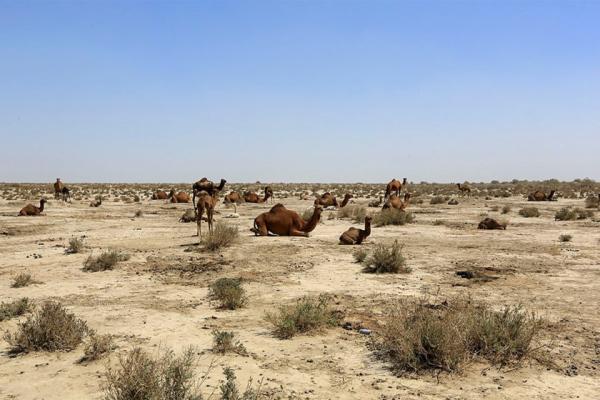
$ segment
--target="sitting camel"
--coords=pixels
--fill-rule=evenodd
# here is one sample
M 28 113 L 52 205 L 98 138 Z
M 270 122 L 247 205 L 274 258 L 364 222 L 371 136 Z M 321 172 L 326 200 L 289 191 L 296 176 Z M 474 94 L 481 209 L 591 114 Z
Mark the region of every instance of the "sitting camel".
M 339 238 L 340 244 L 349 245 L 359 245 L 370 235 L 371 231 L 371 226 L 372 216 L 365 216 L 365 230 L 352 227 L 345 231 Z
M 263 199 L 260 198 L 257 193 L 253 192 L 248 192 L 244 193 L 244 198 L 245 202 L 250 203 L 265 203 L 272 195 L 272 191 L 269 187 L 265 187 L 264 192 L 265 192 L 264 197 Z
M 169 201 L 172 203 L 189 203 L 190 201 L 190 197 L 187 193 L 183 192 L 179 192 L 177 193 L 176 194 L 174 190 L 171 190 L 168 197 L 172 200 Z
M 393 180 L 388 183 L 386 187 L 385 196 L 383 196 L 387 199 L 392 193 L 393 192 L 398 196 L 400 195 L 402 187 L 407 185 L 407 179 L 403 177 L 403 181 L 401 182 L 394 178 Z
M 267 212 L 260 214 L 254 221 L 254 226 L 251 230 L 255 235 L 266 236 L 271 233 L 281 236 L 301 236 L 308 237 L 310 232 L 314 230 L 318 223 L 323 209 L 321 206 L 316 206 L 310 221 L 304 221 L 300 215 L 295 211 L 286 209 L 282 204 L 276 204 Z
M 403 201 L 398 195 L 394 194 L 391 195 L 384 204 L 382 208 L 382 210 L 391 209 L 395 209 L 402 210 L 402 211 L 409 205 L 410 201 L 410 193 L 406 193 Z
M 234 203 L 232 204 L 240 203 L 244 200 L 243 199 L 239 192 L 235 191 L 232 191 L 224 197 L 224 202 L 225 204 Z
M 506 228 L 506 224 L 501 224 L 497 221 L 494 219 L 490 218 L 486 218 L 480 222 L 478 226 L 478 229 L 492 230 L 505 230 Z
M 196 206 L 196 212 L 197 234 L 200 239 L 201 237 L 201 223 L 203 219 L 203 214 L 206 209 L 206 221 L 208 222 L 208 226 L 209 232 L 213 232 L 213 224 L 214 210 L 219 198 L 217 196 L 218 191 L 214 191 L 212 195 L 205 191 L 198 191 L 197 196 L 198 200 Z
M 552 190 L 548 196 L 542 191 L 539 191 L 539 190 L 532 193 L 528 196 L 528 201 L 553 201 L 553 196 L 556 190 Z
M 165 200 L 169 198 L 169 196 L 165 191 L 159 190 L 152 194 L 152 200 Z
M 345 195 L 341 205 L 338 205 L 337 199 L 331 193 L 327 192 L 320 196 L 316 198 L 313 205 L 320 205 L 324 207 L 330 207 L 332 206 L 342 208 L 346 206 L 349 201 L 353 196 L 348 193 Z
M 471 190 L 469 186 L 465 184 L 463 184 L 457 183 L 457 186 L 462 196 L 467 195 L 471 196 L 470 195 L 471 193 Z
M 44 205 L 46 202 L 46 200 L 42 198 L 40 201 L 40 205 L 41 206 L 37 207 L 31 204 L 29 204 L 22 208 L 19 213 L 18 216 L 39 216 L 44 210 Z
M 53 184 L 54 188 L 54 195 L 57 200 L 61 197 L 62 193 L 62 188 L 63 190 L 64 185 L 61 181 L 60 178 L 57 178 L 55 183 Z

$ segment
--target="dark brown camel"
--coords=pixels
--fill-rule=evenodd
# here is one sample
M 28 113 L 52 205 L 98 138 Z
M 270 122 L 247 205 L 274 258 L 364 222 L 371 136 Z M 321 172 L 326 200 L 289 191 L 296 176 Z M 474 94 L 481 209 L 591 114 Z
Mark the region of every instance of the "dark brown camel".
M 60 198 L 62 194 L 62 190 L 64 186 L 65 185 L 61 182 L 60 178 L 57 178 L 56 181 L 53 186 L 54 186 L 54 193 L 55 199 L 59 199 Z
M 331 193 L 327 192 L 320 196 L 316 198 L 313 205 L 320 205 L 324 207 L 330 207 L 332 206 L 342 208 L 347 205 L 349 201 L 353 196 L 348 193 L 345 195 L 343 200 L 341 204 L 339 204 L 336 198 Z
M 471 194 L 471 190 L 469 186 L 465 184 L 463 184 L 457 183 L 457 186 L 462 196 L 463 195 L 469 195 Z
M 61 197 L 63 202 L 71 202 L 71 200 L 70 189 L 65 186 L 63 186 L 63 188 L 61 190 Z
M 196 197 L 198 192 L 202 191 L 206 191 L 211 196 L 218 192 L 222 191 L 226 183 L 226 179 L 221 179 L 219 185 L 217 185 L 213 182 L 209 180 L 205 177 L 204 177 L 193 184 L 192 189 L 193 195 L 192 200 L 195 208 L 196 206 Z
M 164 200 L 169 198 L 169 196 L 165 191 L 159 190 L 155 192 L 154 192 L 152 196 L 152 200 Z
M 384 204 L 382 208 L 382 210 L 391 209 L 396 209 L 401 210 L 403 211 L 410 203 L 410 193 L 406 193 L 403 201 L 398 195 L 394 194 L 391 195 Z
M 29 204 L 22 208 L 19 213 L 18 216 L 39 216 L 44 210 L 44 205 L 46 202 L 46 200 L 42 198 L 40 201 L 40 205 L 41 206 L 37 207 L 31 204 Z
M 264 198 L 260 198 L 257 193 L 253 192 L 248 192 L 244 193 L 244 198 L 245 202 L 250 203 L 265 203 L 272 195 L 272 190 L 268 187 L 267 186 L 264 190 Z
M 359 245 L 370 235 L 371 231 L 371 226 L 372 216 L 365 216 L 365 230 L 352 227 L 345 231 L 339 238 L 340 244 L 349 245 Z
M 532 193 L 528 196 L 528 201 L 552 201 L 555 190 L 552 190 L 548 196 L 542 191 L 539 191 L 539 190 Z
M 490 218 L 486 218 L 480 222 L 478 226 L 478 229 L 492 230 L 505 230 L 506 228 L 506 224 L 501 224 L 497 221 L 494 219 Z
M 394 193 L 398 196 L 400 195 L 402 187 L 407 185 L 407 179 L 405 178 L 404 177 L 402 182 L 394 178 L 387 185 L 385 195 L 386 200 L 392 193 Z
M 196 216 L 197 230 L 197 234 L 201 239 L 201 224 L 203 217 L 204 211 L 206 211 L 206 220 L 208 224 L 209 232 L 213 232 L 213 224 L 214 210 L 219 198 L 217 196 L 218 191 L 214 191 L 212 195 L 205 191 L 198 191 L 197 196 L 198 200 L 196 206 Z
M 267 212 L 260 214 L 254 221 L 254 226 L 251 231 L 260 236 L 267 236 L 269 232 L 281 236 L 301 236 L 308 237 L 310 232 L 314 230 L 318 223 L 323 209 L 321 206 L 316 206 L 310 221 L 304 221 L 298 213 L 292 210 L 288 210 L 281 204 L 276 204 Z
M 174 190 L 171 190 L 168 197 L 172 200 L 169 201 L 172 203 L 189 203 L 190 201 L 190 197 L 187 193 L 183 192 L 179 192 L 177 193 L 176 194 Z

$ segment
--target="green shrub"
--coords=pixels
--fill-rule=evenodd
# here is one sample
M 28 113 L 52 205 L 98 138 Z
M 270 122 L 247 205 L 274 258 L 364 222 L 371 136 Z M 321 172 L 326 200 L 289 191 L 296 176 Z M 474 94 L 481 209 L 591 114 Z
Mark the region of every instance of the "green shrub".
M 84 264 L 83 270 L 87 272 L 96 272 L 108 270 L 112 270 L 117 263 L 121 261 L 127 261 L 130 257 L 128 254 L 119 252 L 115 250 L 110 250 L 102 253 L 97 257 L 90 255 L 87 259 Z
M 229 278 L 220 278 L 211 284 L 209 288 L 209 298 L 218 301 L 220 305 L 220 308 L 232 310 L 242 307 L 246 304 L 247 300 L 245 293 L 245 290 L 242 286 L 241 279 Z
M 231 246 L 235 242 L 239 236 L 239 232 L 237 226 L 232 226 L 225 223 L 218 222 L 216 223 L 212 232 L 211 232 L 202 239 L 202 243 L 204 246 L 204 248 L 210 251 L 217 251 L 222 248 Z
M 274 329 L 273 333 L 277 338 L 284 339 L 290 338 L 298 334 L 312 332 L 337 325 L 339 321 L 339 315 L 330 306 L 330 297 L 322 294 L 317 297 L 303 297 L 299 299 L 292 305 L 287 305 L 281 306 L 277 312 L 266 314 L 266 320 L 273 325 Z
M 520 215 L 526 218 L 535 217 L 539 217 L 540 215 L 538 208 L 534 207 L 525 207 L 520 210 L 519 211 L 519 215 Z
M 22 298 L 8 303 L 0 302 L 0 322 L 23 315 L 28 312 L 32 308 L 31 304 L 27 298 Z
M 374 221 L 373 221 L 376 226 L 397 225 L 404 225 L 407 223 L 413 223 L 415 219 L 414 215 L 412 213 L 392 208 L 390 208 L 381 211 L 374 216 Z
M 405 259 L 402 254 L 402 247 L 396 239 L 391 246 L 383 244 L 376 245 L 372 252 L 363 263 L 365 272 L 374 273 L 407 273 L 411 272 L 411 268 L 407 267 Z

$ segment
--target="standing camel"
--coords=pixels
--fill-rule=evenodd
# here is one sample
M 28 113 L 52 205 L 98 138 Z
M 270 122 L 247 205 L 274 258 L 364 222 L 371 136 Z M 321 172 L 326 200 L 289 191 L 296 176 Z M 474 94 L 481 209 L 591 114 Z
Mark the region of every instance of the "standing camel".
M 384 198 L 386 199 L 393 193 L 394 193 L 398 196 L 400 195 L 402 187 L 407 185 L 407 178 L 403 178 L 402 182 L 394 178 L 387 184 Z
M 267 212 L 261 214 L 255 218 L 253 228 L 250 230 L 258 236 L 268 236 L 269 232 L 281 236 L 301 236 L 308 237 L 310 232 L 314 230 L 318 223 L 323 209 L 321 206 L 316 206 L 310 221 L 304 221 L 298 213 L 292 210 L 288 210 L 281 204 L 276 204 Z
M 196 206 L 196 201 L 195 201 L 197 194 L 201 191 L 206 191 L 209 195 L 213 195 L 216 192 L 222 191 L 226 183 L 226 179 L 221 179 L 219 185 L 217 185 L 213 182 L 209 180 L 205 177 L 204 177 L 193 184 L 192 189 L 193 194 L 192 199 L 195 208 Z
M 471 191 L 470 187 L 466 184 L 463 184 L 457 183 L 457 186 L 459 190 L 461 195 L 466 195 L 470 196 L 471 192 Z
M 352 227 L 345 231 L 339 238 L 340 244 L 349 245 L 359 245 L 370 235 L 371 231 L 371 226 L 372 216 L 365 216 L 365 230 Z
M 54 190 L 54 196 L 57 201 L 60 197 L 61 198 L 63 187 L 64 189 L 64 185 L 61 181 L 60 178 L 57 178 L 55 183 L 53 184 Z
M 44 210 L 44 205 L 46 202 L 46 200 L 42 198 L 40 201 L 40 205 L 41 206 L 37 207 L 31 204 L 28 204 L 20 210 L 18 216 L 39 216 Z
M 209 233 L 213 232 L 213 224 L 214 210 L 218 200 L 217 196 L 217 192 L 215 192 L 211 195 L 206 191 L 198 191 L 197 196 L 198 200 L 195 208 L 196 210 L 197 234 L 200 239 L 201 237 L 201 224 L 203 217 L 204 211 L 206 211 L 206 218 L 208 225 Z
M 61 191 L 62 197 L 62 201 L 71 203 L 71 199 L 70 190 L 68 187 L 64 186 L 63 187 Z

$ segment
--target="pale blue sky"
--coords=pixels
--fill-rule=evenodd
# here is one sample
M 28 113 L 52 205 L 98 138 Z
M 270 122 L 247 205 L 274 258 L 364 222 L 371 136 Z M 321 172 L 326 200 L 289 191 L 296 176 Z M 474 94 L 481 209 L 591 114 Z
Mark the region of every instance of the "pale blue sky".
M 412 180 L 445 181 L 600 177 L 597 158 L 600 153 L 600 1 L 144 1 L 0 1 L 0 181 L 51 181 L 60 176 L 65 182 L 191 181 L 203 176 L 239 181 L 385 182 L 394 176 Z

